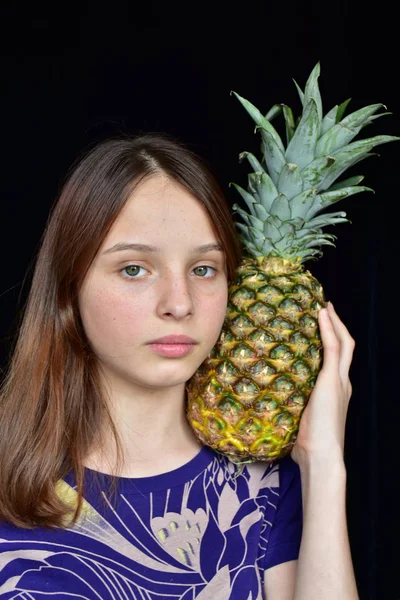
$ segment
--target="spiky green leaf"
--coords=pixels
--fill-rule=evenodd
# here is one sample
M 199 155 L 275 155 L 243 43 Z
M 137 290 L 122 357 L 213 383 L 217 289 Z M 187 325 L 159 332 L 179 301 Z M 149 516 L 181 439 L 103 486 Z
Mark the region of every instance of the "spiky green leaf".
M 264 224 L 264 234 L 265 238 L 269 239 L 273 242 L 275 243 L 276 242 L 281 238 L 281 234 L 279 230 L 276 226 L 271 220 L 267 220 Z
M 284 194 L 287 198 L 289 200 L 301 193 L 303 189 L 303 182 L 299 167 L 295 164 L 291 163 L 286 163 L 283 168 L 280 174 L 278 182 L 278 189 L 280 193 Z
M 279 255 L 283 256 L 286 252 L 290 251 L 293 241 L 293 240 L 285 236 L 275 244 L 275 248 L 277 249 Z
M 318 79 L 320 75 L 320 63 L 318 62 L 313 69 L 306 83 L 304 94 L 304 107 L 308 107 L 307 106 L 311 99 L 315 102 L 317 110 L 318 119 L 320 124 L 322 122 L 323 114 L 322 103 L 321 96 L 318 84 Z
M 317 242 L 324 239 L 337 239 L 336 235 L 325 233 L 323 233 L 322 230 L 318 230 L 316 234 L 307 235 L 301 239 L 301 243 L 300 245 L 301 247 L 305 247 L 312 241 L 317 241 Z
M 326 157 L 319 157 L 314 160 L 308 165 L 300 171 L 303 179 L 303 189 L 305 190 L 310 187 L 318 189 L 321 184 L 324 180 L 327 174 L 330 170 L 335 160 L 333 157 L 328 156 Z
M 302 258 L 302 262 L 306 262 L 306 261 L 311 259 L 315 256 L 322 256 L 322 253 L 323 254 L 321 250 L 311 249 L 304 249 L 306 250 L 298 251 L 296 252 L 296 256 L 300 257 Z
M 321 125 L 315 100 L 311 97 L 304 110 L 302 117 L 290 142 L 286 151 L 286 161 L 292 163 L 297 164 L 301 170 L 313 161 L 315 154 L 316 146 L 320 133 L 320 127 Z
M 307 214 L 309 210 L 313 205 L 317 194 L 317 188 L 309 188 L 305 190 L 305 191 L 298 195 L 290 201 L 290 206 L 291 210 L 292 218 L 298 217 L 304 219 Z
M 367 121 L 381 108 L 385 106 L 380 103 L 376 103 L 362 108 L 354 112 L 343 118 L 340 122 L 343 126 L 351 128 L 356 128 L 363 125 Z
M 304 94 L 300 87 L 294 79 L 293 80 L 293 81 L 296 87 L 301 103 L 304 108 Z
M 251 225 L 250 229 L 255 230 L 262 232 L 264 229 L 264 221 L 253 215 L 250 215 L 249 218 Z
M 328 191 L 332 191 L 342 189 L 346 187 L 359 185 L 364 179 L 364 176 L 360 175 L 356 176 L 355 176 L 348 178 L 330 186 Z
M 254 208 L 257 218 L 258 218 L 263 221 L 267 220 L 269 218 L 270 214 L 264 207 L 262 204 L 255 203 Z
M 280 232 L 283 237 L 281 238 L 286 240 L 293 239 L 295 235 L 295 229 L 291 223 L 290 221 L 285 221 L 280 223 L 278 228 Z
M 277 216 L 281 221 L 285 221 L 290 219 L 292 215 L 291 214 L 290 206 L 288 200 L 284 194 L 280 193 L 274 201 L 271 206 L 270 211 L 271 216 Z
M 299 241 L 300 243 L 305 239 L 309 239 L 309 235 L 314 236 L 320 232 L 320 228 L 310 228 L 306 227 L 296 231 L 296 240 L 295 240 L 298 246 Z
M 237 184 L 231 181 L 230 185 L 233 185 L 235 188 L 240 194 L 249 208 L 250 212 L 250 214 L 255 214 L 254 209 L 254 205 L 256 202 L 255 198 L 247 191 Z
M 316 157 L 331 154 L 336 150 L 350 143 L 359 132 L 364 124 L 368 123 L 369 119 L 378 109 L 382 107 L 382 104 L 374 104 L 354 112 L 332 127 L 323 135 L 319 138 L 316 148 Z
M 351 98 L 349 98 L 339 105 L 336 116 L 336 123 L 337 123 L 342 119 L 346 109 L 348 105 L 351 100 Z
M 328 189 L 337 178 L 346 170 L 364 158 L 375 146 L 379 145 L 400 139 L 400 138 L 393 136 L 381 135 L 351 143 L 347 146 L 332 153 L 332 158 L 334 158 L 334 162 L 329 169 L 323 181 L 319 186 L 319 190 L 323 191 Z
M 263 245 L 265 241 L 264 228 L 265 230 L 265 224 L 263 224 L 263 230 L 261 231 L 257 229 L 259 228 L 249 227 L 249 234 L 253 240 L 256 245 Z
M 294 134 L 296 125 L 292 110 L 288 105 L 282 104 L 283 112 L 285 121 L 286 133 L 286 137 L 287 145 L 289 144 Z
M 239 162 L 242 162 L 246 157 L 255 172 L 264 172 L 264 168 L 263 167 L 259 161 L 252 153 L 248 152 L 243 152 L 239 154 Z
M 325 208 L 347 197 L 360 193 L 364 191 L 373 191 L 372 189 L 364 186 L 351 186 L 351 187 L 324 193 L 317 196 L 315 200 L 314 204 L 310 209 L 306 216 L 307 220 L 310 220 L 312 217 Z
M 322 239 L 320 239 L 309 242 L 305 245 L 306 248 L 319 247 L 322 245 L 329 245 L 335 247 L 335 244 L 328 240 L 324 238 Z
M 240 223 L 236 223 L 237 229 L 243 233 L 239 234 L 239 238 L 242 244 L 244 249 L 250 253 L 255 256 L 259 256 L 263 255 L 263 247 L 265 243 L 265 239 L 263 244 L 259 245 L 255 243 L 249 234 L 249 231 L 247 227 Z
M 271 109 L 266 113 L 265 118 L 269 121 L 270 121 L 282 112 L 282 107 L 280 104 L 276 104 L 271 107 Z
M 275 244 L 269 238 L 267 239 L 266 239 L 262 247 L 262 255 L 265 256 L 278 256 L 280 255 L 276 248 Z
M 277 188 L 268 174 L 264 172 L 265 173 L 254 173 L 249 176 L 249 180 L 256 191 L 257 196 L 258 200 L 269 213 L 272 203 L 277 196 L 278 192 Z
M 376 115 L 371 116 L 366 123 L 363 124 L 362 128 L 366 127 L 368 125 L 381 117 L 391 115 L 394 113 L 387 111 Z
M 235 213 L 239 214 L 247 226 L 250 227 L 251 225 L 251 219 L 250 221 L 251 214 L 250 214 L 242 209 L 236 204 L 235 203 L 232 207 L 233 212 L 235 215 Z
M 286 161 L 284 153 L 271 134 L 263 128 L 259 129 L 262 139 L 262 147 L 265 161 L 270 176 L 274 184 L 277 185 L 280 173 L 283 167 L 286 163 Z
M 348 222 L 350 221 L 346 218 L 346 213 L 342 211 L 335 213 L 324 213 L 308 221 L 308 227 L 316 227 L 321 228 L 330 225 L 335 225 L 339 223 Z
M 236 222 L 235 225 L 236 226 L 238 230 L 242 232 L 242 237 L 249 241 L 249 242 L 253 243 L 253 242 L 249 234 L 249 227 L 240 222 Z M 246 242 L 246 246 L 247 248 L 247 244 Z
M 322 121 L 321 128 L 321 136 L 327 132 L 330 128 L 334 126 L 336 122 L 336 118 L 338 107 L 338 105 L 336 105 L 325 115 Z
M 240 230 L 243 234 L 243 235 L 246 239 L 250 239 L 249 236 L 248 231 L 248 227 L 245 225 L 239 222 L 236 222 L 235 225 L 239 231 Z
M 237 97 L 248 113 L 252 118 L 256 124 L 256 130 L 260 127 L 267 131 L 273 138 L 277 146 L 284 152 L 284 145 L 279 135 L 275 129 L 271 124 L 252 103 L 238 95 L 236 92 L 233 92 L 236 97 Z
M 291 202 L 291 207 L 292 217 L 290 221 L 293 225 L 296 230 L 299 230 L 304 227 L 305 221 L 304 219 L 298 216 L 294 217 L 293 218 L 293 213 L 292 204 Z

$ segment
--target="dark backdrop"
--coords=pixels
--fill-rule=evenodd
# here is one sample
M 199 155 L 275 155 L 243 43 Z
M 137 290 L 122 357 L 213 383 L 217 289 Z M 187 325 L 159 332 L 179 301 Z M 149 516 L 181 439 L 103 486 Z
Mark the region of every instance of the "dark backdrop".
M 30 280 L 29 269 L 60 181 L 78 152 L 88 144 L 111 135 L 147 131 L 167 131 L 181 138 L 210 161 L 231 202 L 240 201 L 235 189 L 227 187 L 231 180 L 246 186 L 248 166 L 238 164 L 238 154 L 244 150 L 259 153 L 259 141 L 250 118 L 230 91 L 235 90 L 265 112 L 274 102 L 286 102 L 299 112 L 300 106 L 292 77 L 302 86 L 317 60 L 321 61 L 320 85 L 325 110 L 351 96 L 351 110 L 382 101 L 394 114 L 378 120 L 363 136 L 384 133 L 400 135 L 398 24 L 389 3 L 367 7 L 367 3 L 277 2 L 258 1 L 232 3 L 204 2 L 182 4 L 146 1 L 142 3 L 109 1 L 103 9 L 95 2 L 40 4 L 3 3 L 1 9 L 1 144 L 2 148 L 1 209 L 0 360 L 5 367 L 18 313 L 25 299 Z M 351 373 L 354 390 L 348 417 L 345 457 L 348 475 L 348 519 L 352 553 L 361 600 L 399 600 L 398 548 L 397 445 L 399 427 L 396 340 L 398 336 L 397 287 L 399 197 L 397 190 L 400 145 L 394 143 L 377 148 L 380 156 L 367 159 L 351 172 L 364 174 L 375 195 L 364 193 L 341 202 L 337 209 L 345 210 L 353 223 L 336 226 L 337 249 L 328 247 L 319 262 L 308 264 L 358 343 Z

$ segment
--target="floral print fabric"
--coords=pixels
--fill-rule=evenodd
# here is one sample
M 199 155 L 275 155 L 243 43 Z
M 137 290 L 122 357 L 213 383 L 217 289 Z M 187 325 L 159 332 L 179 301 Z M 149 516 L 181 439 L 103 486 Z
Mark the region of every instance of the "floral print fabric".
M 300 544 L 302 521 L 300 476 L 298 467 L 289 456 L 270 464 L 259 462 L 245 465 L 242 472 L 225 457 L 203 446 L 195 458 L 178 469 L 161 475 L 137 479 L 119 478 L 116 494 L 110 493 L 111 476 L 87 470 L 84 506 L 78 522 L 73 527 L 31 530 L 18 528 L 7 523 L 0 523 L 0 599 L 36 600 L 53 599 L 112 600 L 263 600 L 264 570 L 279 563 L 297 558 Z M 73 474 L 59 483 L 59 494 L 71 505 L 76 499 Z

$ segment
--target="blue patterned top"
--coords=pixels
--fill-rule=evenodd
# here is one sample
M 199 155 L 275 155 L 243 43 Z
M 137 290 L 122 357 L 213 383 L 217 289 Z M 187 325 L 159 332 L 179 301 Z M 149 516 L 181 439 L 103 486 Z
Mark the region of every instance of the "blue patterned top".
M 300 474 L 297 464 L 288 456 L 271 464 L 259 462 L 245 465 L 242 472 L 223 456 L 204 446 L 190 462 L 168 473 L 144 478 L 120 478 L 115 495 L 108 492 L 112 476 L 86 470 L 84 507 L 76 525 L 59 528 L 22 529 L 5 522 L 0 523 L 0 599 L 37 600 L 51 599 L 124 600 L 263 600 L 264 569 L 298 557 L 301 536 L 302 516 Z M 72 507 L 77 498 L 72 474 L 58 484 L 59 495 Z

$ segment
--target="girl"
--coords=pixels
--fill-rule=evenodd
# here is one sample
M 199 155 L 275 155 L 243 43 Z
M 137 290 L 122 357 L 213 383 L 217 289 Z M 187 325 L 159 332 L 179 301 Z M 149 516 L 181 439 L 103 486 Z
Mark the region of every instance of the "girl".
M 46 226 L 25 311 L 0 399 L 0 599 L 78 598 L 83 599 L 282 600 L 355 600 L 357 596 L 347 533 L 345 509 L 346 472 L 343 457 L 345 422 L 351 390 L 348 374 L 355 344 L 331 305 L 318 313 L 324 350 L 324 364 L 303 417 L 295 447 L 290 455 L 271 464 L 256 462 L 236 473 L 237 467 L 207 447 L 200 446 L 185 418 L 185 385 L 217 341 L 225 315 L 228 286 L 241 255 L 228 205 L 207 165 L 183 144 L 166 135 L 147 134 L 131 139 L 109 140 L 92 149 L 72 169 Z

